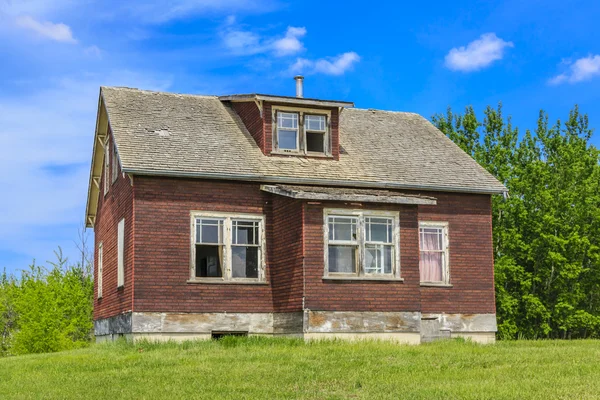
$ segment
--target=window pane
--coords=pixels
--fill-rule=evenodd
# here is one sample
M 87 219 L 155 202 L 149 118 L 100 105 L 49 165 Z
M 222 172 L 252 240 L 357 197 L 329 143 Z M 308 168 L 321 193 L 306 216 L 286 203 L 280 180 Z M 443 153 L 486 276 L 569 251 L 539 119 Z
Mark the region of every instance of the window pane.
M 238 221 L 234 220 L 232 223 L 233 229 L 233 244 L 247 244 L 258 245 L 258 221 Z
M 222 231 L 223 221 L 215 219 L 196 219 L 196 239 L 197 243 L 212 244 L 222 244 Z
M 278 127 L 281 128 L 290 128 L 297 129 L 298 127 L 298 114 L 294 113 L 280 113 L 282 112 L 278 113 Z
M 420 257 L 420 277 L 421 281 L 426 282 L 439 282 L 443 281 L 443 265 L 444 253 L 440 252 L 421 252 Z
M 325 116 L 319 115 L 306 115 L 305 119 L 306 129 L 309 130 L 317 130 L 324 131 L 325 129 Z
M 278 132 L 278 147 L 281 149 L 286 149 L 293 150 L 297 149 L 297 131 L 293 130 L 286 130 L 280 129 Z
M 319 133 L 307 132 L 306 135 L 307 147 L 307 151 L 313 152 L 317 152 L 324 153 L 324 140 L 325 136 L 323 133 Z
M 329 245 L 328 248 L 329 252 L 328 254 L 329 272 L 336 273 L 356 273 L 356 247 L 352 246 L 343 246 Z
M 232 248 L 232 278 L 258 278 L 258 256 L 259 248 L 257 247 L 234 246 Z
M 391 229 L 392 223 L 392 219 L 380 218 L 366 218 L 366 228 L 367 236 L 366 240 L 370 242 L 374 242 L 391 243 L 392 241 Z
M 356 229 L 357 223 L 357 219 L 353 217 L 330 217 L 329 220 L 330 240 L 355 241 L 357 238 Z
M 196 259 L 195 261 L 196 277 L 222 277 L 222 246 L 218 246 L 196 245 Z
M 421 250 L 443 250 L 443 229 L 439 228 L 421 228 L 421 236 L 420 240 Z
M 365 245 L 365 273 L 374 274 L 379 274 L 384 273 L 389 275 L 392 271 L 392 245 Z

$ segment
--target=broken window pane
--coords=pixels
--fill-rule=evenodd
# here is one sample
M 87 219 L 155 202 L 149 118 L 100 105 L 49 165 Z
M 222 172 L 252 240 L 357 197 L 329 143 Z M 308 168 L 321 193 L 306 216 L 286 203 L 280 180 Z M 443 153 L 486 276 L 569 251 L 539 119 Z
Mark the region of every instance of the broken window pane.
M 259 247 L 241 246 L 232 246 L 232 278 L 258 278 Z
M 307 151 L 312 152 L 317 152 L 324 153 L 325 149 L 324 142 L 325 135 L 323 133 L 307 132 L 306 135 Z
M 350 246 L 328 245 L 328 263 L 329 272 L 336 273 L 356 273 L 356 246 Z
M 196 245 L 196 258 L 195 263 L 196 277 L 222 277 L 222 246 L 212 245 Z
M 365 248 L 365 273 L 372 274 L 392 274 L 392 245 L 367 244 Z

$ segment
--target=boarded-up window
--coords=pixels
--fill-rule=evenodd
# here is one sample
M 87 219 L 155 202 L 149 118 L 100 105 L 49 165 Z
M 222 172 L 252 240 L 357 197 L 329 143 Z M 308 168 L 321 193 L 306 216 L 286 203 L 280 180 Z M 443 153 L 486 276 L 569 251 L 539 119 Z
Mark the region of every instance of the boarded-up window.
M 117 180 L 119 172 L 119 167 L 118 156 L 116 144 L 115 142 L 113 146 L 112 159 L 112 181 L 113 183 Z
M 421 282 L 440 283 L 449 283 L 448 250 L 447 223 L 425 222 L 421 222 L 419 227 L 420 259 L 419 263 L 420 269 L 420 278 Z
M 103 294 L 103 245 L 101 242 L 98 247 L 97 266 L 97 296 L 98 298 L 102 298 Z
M 110 184 L 109 180 L 110 174 L 109 176 L 110 158 L 110 151 L 109 140 L 107 137 L 104 147 L 104 153 L 105 151 L 104 158 L 104 179 L 103 177 L 104 183 L 104 195 L 108 194 Z
M 125 219 L 121 219 L 118 224 L 118 266 L 117 264 L 118 270 L 118 287 L 124 286 L 124 248 L 125 242 L 124 244 L 125 237 L 124 239 L 125 233 Z

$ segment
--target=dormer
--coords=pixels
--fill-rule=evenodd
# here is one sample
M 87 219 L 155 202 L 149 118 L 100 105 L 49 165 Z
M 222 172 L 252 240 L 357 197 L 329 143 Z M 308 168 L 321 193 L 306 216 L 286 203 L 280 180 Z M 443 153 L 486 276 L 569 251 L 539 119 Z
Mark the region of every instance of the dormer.
M 303 97 L 303 77 L 296 76 L 296 97 L 266 95 L 262 94 L 249 94 L 222 96 L 218 99 L 224 102 L 230 103 L 265 155 L 274 156 L 285 156 L 308 157 L 339 159 L 339 116 L 344 108 L 355 106 L 352 102 L 312 99 Z

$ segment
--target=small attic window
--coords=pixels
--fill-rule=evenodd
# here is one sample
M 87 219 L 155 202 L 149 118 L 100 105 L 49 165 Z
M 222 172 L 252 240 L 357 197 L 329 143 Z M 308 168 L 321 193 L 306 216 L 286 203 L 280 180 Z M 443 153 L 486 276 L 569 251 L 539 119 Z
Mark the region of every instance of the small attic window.
M 277 138 L 278 148 L 281 150 L 286 150 L 299 151 L 299 144 L 298 113 L 278 112 L 277 115 Z
M 323 115 L 306 115 L 304 124 L 306 140 L 306 148 L 308 152 L 313 152 L 324 153 L 326 148 L 325 144 L 327 131 L 326 126 L 326 117 Z
M 330 114 L 325 111 L 321 114 L 319 110 L 296 111 L 288 107 L 275 108 L 274 119 L 277 123 L 273 125 L 274 152 L 279 153 L 289 153 L 313 155 L 329 155 L 329 130 L 328 121 Z

